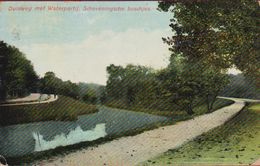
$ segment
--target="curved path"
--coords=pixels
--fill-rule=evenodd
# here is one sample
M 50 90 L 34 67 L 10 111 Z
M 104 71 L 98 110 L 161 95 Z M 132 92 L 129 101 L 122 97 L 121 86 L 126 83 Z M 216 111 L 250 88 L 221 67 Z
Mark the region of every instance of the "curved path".
M 25 97 L 14 99 L 7 100 L 6 103 L 14 103 L 27 102 L 31 102 L 36 101 L 40 98 L 41 94 L 39 93 L 31 93 L 31 94 Z
M 168 149 L 172 149 L 182 145 L 184 143 L 214 128 L 223 124 L 238 113 L 245 105 L 244 99 L 237 99 L 231 98 L 236 102 L 229 106 L 220 109 L 212 113 L 199 116 L 193 119 L 185 121 L 180 122 L 174 125 L 162 127 L 149 131 L 144 132 L 138 135 L 125 137 L 100 145 L 96 147 L 92 147 L 68 154 L 64 156 L 61 156 L 47 160 L 41 161 L 36 164 L 43 165 L 77 165 L 96 166 L 107 165 L 116 166 L 114 165 L 132 166 L 147 160 L 167 151 Z
M 5 104 L 0 104 L 0 108 L 2 106 L 16 106 L 25 105 L 40 104 L 52 102 L 57 100 L 58 99 L 58 95 L 54 96 L 53 94 L 50 95 L 35 93 L 32 94 L 26 97 L 17 99 L 10 100 L 6 101 L 9 103 Z

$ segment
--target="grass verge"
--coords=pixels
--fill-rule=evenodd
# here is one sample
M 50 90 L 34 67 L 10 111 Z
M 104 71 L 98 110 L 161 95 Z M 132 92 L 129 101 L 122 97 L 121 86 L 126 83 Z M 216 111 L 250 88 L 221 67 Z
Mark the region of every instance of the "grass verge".
M 61 96 L 59 96 L 59 99 L 53 102 L 47 103 L 30 105 L 14 106 L 1 106 L 0 109 L 1 109 L 0 114 L 0 125 L 4 126 L 9 125 L 25 123 L 43 121 L 48 121 L 52 120 L 59 121 L 57 120 L 63 121 L 67 121 L 76 120 L 79 115 L 88 114 L 93 113 L 98 111 L 98 110 L 95 105 L 87 104 L 73 99 L 69 97 Z
M 225 124 L 212 130 L 209 132 L 204 134 L 176 149 L 170 150 L 162 155 L 155 158 L 147 161 L 141 164 L 145 166 L 150 165 L 193 165 L 195 164 L 204 165 L 229 164 L 227 165 L 242 164 L 251 164 L 260 157 L 260 143 L 259 145 L 260 135 L 259 129 L 260 123 L 260 104 L 255 104 L 244 108 L 241 113 Z
M 117 101 L 113 101 L 113 102 L 106 103 L 106 106 L 113 108 L 124 109 L 131 111 L 140 112 L 161 116 L 172 117 L 175 119 L 187 119 L 187 117 L 190 117 L 186 112 L 181 110 L 177 110 L 174 108 L 171 110 L 163 111 L 156 109 L 150 108 L 148 109 L 143 107 L 137 106 L 128 106 L 124 104 Z M 230 100 L 222 99 L 217 99 L 215 103 L 214 102 L 213 111 L 214 111 L 223 107 L 233 104 L 234 102 Z M 205 114 L 207 112 L 207 108 L 206 104 L 204 104 L 194 108 L 194 112 L 195 112 L 194 116 L 199 115 Z M 172 107 L 174 107 L 173 105 Z

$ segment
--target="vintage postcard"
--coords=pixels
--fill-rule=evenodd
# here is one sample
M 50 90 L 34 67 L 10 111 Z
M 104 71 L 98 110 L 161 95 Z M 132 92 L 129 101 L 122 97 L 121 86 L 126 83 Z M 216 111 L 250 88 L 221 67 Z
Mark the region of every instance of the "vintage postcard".
M 260 101 L 259 2 L 255 0 L 177 0 L 155 1 L 71 1 L 0 1 L 0 165 L 101 166 L 150 166 L 179 165 L 186 166 L 249 165 L 260 166 Z

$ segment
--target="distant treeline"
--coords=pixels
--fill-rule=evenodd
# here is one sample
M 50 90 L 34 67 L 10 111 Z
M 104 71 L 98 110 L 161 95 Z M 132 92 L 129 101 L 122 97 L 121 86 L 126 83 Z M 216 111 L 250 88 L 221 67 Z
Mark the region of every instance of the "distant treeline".
M 64 81 L 56 76 L 54 72 L 46 72 L 43 78 L 40 78 L 39 83 L 39 89 L 41 93 L 52 94 L 57 94 L 71 97 L 75 99 L 82 100 L 89 103 L 95 104 L 97 103 L 102 90 L 104 89 L 104 87 L 100 85 L 95 84 L 81 83 L 74 83 L 68 80 L 69 81 Z
M 202 66 L 196 63 L 190 64 L 179 58 L 171 58 L 171 62 L 167 68 L 159 70 L 155 70 L 148 67 L 137 65 L 128 65 L 125 67 L 113 65 L 113 64 L 107 67 L 108 79 L 105 93 L 101 95 L 103 100 L 101 101 L 109 106 L 124 108 L 140 108 L 165 111 L 183 110 L 192 115 L 195 107 L 201 107 L 202 105 L 206 105 L 207 111 L 211 112 L 216 101 L 217 96 L 225 96 L 243 98 L 250 98 L 255 99 L 260 98 L 260 89 L 256 87 L 255 82 L 248 77 L 241 74 L 236 75 L 228 74 L 216 68 L 208 66 Z
M 153 109 L 162 110 L 172 110 L 176 109 L 180 110 L 184 110 L 189 114 L 193 114 L 193 108 L 200 105 L 205 104 L 207 105 L 208 112 L 211 112 L 216 98 L 223 89 L 229 82 L 228 75 L 213 67 L 207 66 L 202 66 L 196 63 L 190 64 L 180 57 L 176 58 L 172 58 L 170 65 L 166 68 L 161 70 L 154 70 L 150 68 L 142 66 L 128 65 L 126 67 L 111 65 L 107 67 L 108 76 L 109 75 L 106 88 L 106 103 L 114 103 L 111 105 L 119 105 L 136 106 Z
M 232 97 L 243 98 L 260 99 L 260 89 L 256 87 L 255 82 L 250 79 L 251 78 L 243 75 L 244 74 L 232 75 L 233 74 L 229 75 L 230 79 L 230 82 L 224 89 L 220 94 L 222 96 Z
M 259 98 L 259 88 L 256 87 L 255 81 L 250 79 L 249 75 L 229 75 L 225 72 L 228 70 L 219 67 L 218 64 L 214 65 L 202 60 L 192 61 L 188 58 L 180 54 L 173 54 L 170 58 L 170 63 L 166 68 L 159 70 L 155 70 L 149 67 L 137 65 L 117 66 L 112 64 L 107 67 L 108 78 L 106 87 L 95 84 L 79 83 L 74 83 L 70 81 L 64 81 L 56 76 L 55 72 L 46 72 L 43 77 L 39 77 L 36 73 L 32 64 L 19 49 L 0 41 L 0 55 L 1 61 L 0 84 L 1 100 L 8 98 L 14 98 L 28 95 L 30 93 L 34 92 L 50 94 L 57 94 L 67 96 L 93 104 L 105 104 L 109 106 L 122 107 L 126 108 L 135 107 L 149 109 L 174 111 L 172 110 L 184 110 L 190 115 L 194 113 L 194 108 L 205 104 L 208 112 L 211 112 L 214 104 L 218 95 L 237 97 Z
M 13 98 L 22 97 L 34 92 L 50 94 L 58 94 L 71 97 L 75 99 L 80 99 L 92 103 L 97 103 L 97 93 L 103 88 L 100 86 L 95 84 L 79 83 L 77 84 L 70 81 L 64 81 L 56 76 L 54 72 L 46 72 L 42 78 L 36 73 L 32 64 L 18 48 L 9 45 L 2 41 L 0 43 L 0 66 L 1 70 L 0 75 L 0 100 L 4 100 L 9 98 Z

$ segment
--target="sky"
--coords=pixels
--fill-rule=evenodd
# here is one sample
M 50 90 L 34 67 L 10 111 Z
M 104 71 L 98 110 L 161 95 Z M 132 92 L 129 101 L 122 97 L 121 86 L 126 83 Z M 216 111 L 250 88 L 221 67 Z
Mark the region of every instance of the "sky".
M 152 1 L 131 2 L 127 1 L 123 2 L 102 2 L 0 2 L 0 40 L 4 40 L 8 44 L 13 45 L 21 50 L 32 63 L 37 73 L 42 76 L 49 71 L 53 71 L 57 76 L 65 81 L 96 83 L 105 85 L 107 80 L 106 67 L 112 64 L 125 66 L 128 64 L 142 65 L 159 69 L 168 66 L 170 53 L 167 45 L 163 43 L 162 38 L 173 34 L 169 26 L 170 19 L 174 16 L 170 13 L 157 11 L 158 2 Z M 108 11 L 110 10 L 97 11 L 83 10 L 91 7 L 116 8 L 124 8 L 124 11 Z M 73 11 L 49 11 L 48 7 L 68 7 L 81 10 Z M 139 11 L 127 10 L 135 8 L 150 9 L 147 11 Z M 236 73 L 236 70 L 230 69 L 231 73 Z
M 42 77 L 46 71 L 54 71 L 56 75 L 64 80 L 70 80 L 74 82 L 87 82 L 92 83 L 105 84 L 107 79 L 106 67 L 111 64 L 126 66 L 128 64 L 132 64 L 148 66 L 157 69 L 163 68 L 167 66 L 170 53 L 167 45 L 163 43 L 162 37 L 166 37 L 172 34 L 171 30 L 169 26 L 169 21 L 172 16 L 172 13 L 161 12 L 156 9 L 159 2 L 144 2 L 131 2 L 126 2 L 2 2 L 0 5 L 0 40 L 4 40 L 8 44 L 13 45 L 21 50 L 32 63 L 37 73 Z M 125 11 L 110 11 L 106 10 L 100 11 L 84 11 L 89 7 L 120 7 L 125 9 Z M 72 7 L 79 8 L 79 11 L 51 11 L 47 10 L 49 6 L 58 7 Z M 150 9 L 149 11 L 129 11 L 128 8 L 137 8 Z M 34 10 L 40 6 L 43 10 Z M 21 8 L 29 10 L 20 11 Z

